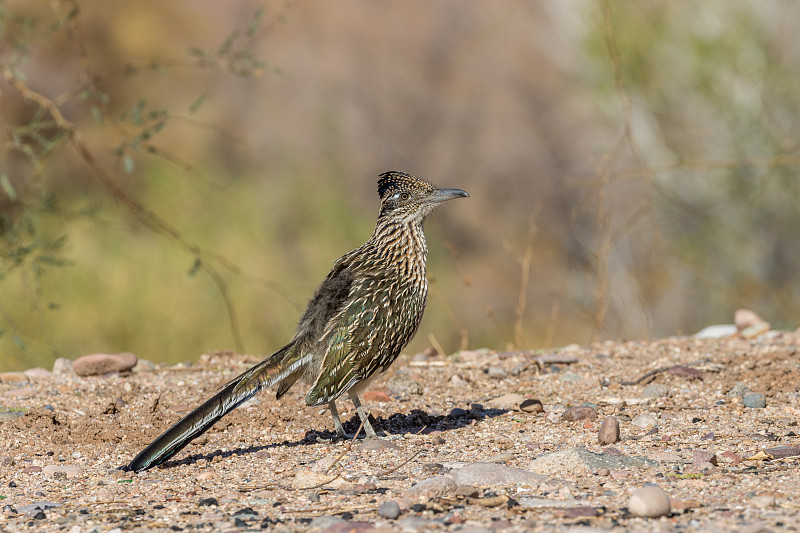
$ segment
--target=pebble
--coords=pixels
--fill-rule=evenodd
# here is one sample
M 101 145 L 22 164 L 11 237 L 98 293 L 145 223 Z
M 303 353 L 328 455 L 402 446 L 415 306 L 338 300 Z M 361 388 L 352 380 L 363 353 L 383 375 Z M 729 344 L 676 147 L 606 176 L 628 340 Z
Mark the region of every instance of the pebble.
M 726 463 L 733 464 L 738 464 L 742 462 L 743 458 L 738 454 L 734 452 L 729 451 L 725 451 L 720 454 L 719 459 Z
M 385 439 L 375 438 L 367 438 L 358 445 L 357 448 L 358 452 L 383 450 L 394 449 L 398 448 L 398 446 L 392 442 Z
M 775 507 L 777 502 L 775 497 L 771 495 L 764 494 L 755 496 L 750 500 L 751 505 L 756 508 L 768 508 Z
M 740 308 L 735 311 L 734 318 L 734 323 L 739 331 L 743 330 L 747 328 L 765 322 L 762 318 L 752 310 L 745 308 Z
M 582 378 L 581 376 L 573 372 L 568 371 L 563 373 L 559 375 L 558 380 L 563 383 L 575 383 L 579 382 Z
M 520 403 L 525 401 L 525 397 L 516 393 L 508 393 L 492 399 L 487 402 L 487 405 L 498 408 L 513 409 L 517 407 Z
M 56 473 L 61 473 L 66 474 L 66 477 L 73 478 L 77 476 L 83 472 L 84 468 L 78 465 L 60 464 L 53 465 L 45 465 L 42 470 L 43 475 L 55 477 Z
M 128 352 L 114 354 L 105 354 L 101 353 L 85 355 L 80 357 L 73 362 L 73 367 L 77 376 L 83 376 L 100 375 L 112 372 L 120 372 L 132 369 L 137 364 L 137 358 L 135 354 Z
M 445 475 L 428 478 L 419 482 L 408 489 L 404 492 L 404 496 L 410 500 L 419 501 L 427 501 L 434 498 L 446 495 L 455 491 L 458 485 L 452 475 Z
M 745 407 L 750 408 L 766 408 L 766 398 L 764 394 L 758 393 L 749 393 L 745 394 L 742 400 Z
M 3 393 L 3 396 L 13 398 L 20 399 L 24 399 L 31 398 L 37 395 L 39 391 L 36 387 L 24 387 L 20 388 L 8 390 Z
M 292 482 L 293 489 L 306 489 L 319 486 L 336 489 L 347 489 L 351 488 L 351 484 L 335 474 L 328 473 L 328 474 L 316 472 L 306 469 L 298 469 L 295 477 Z
M 618 456 L 594 453 L 583 447 L 577 447 L 542 455 L 534 460 L 528 465 L 527 470 L 543 474 L 553 474 L 567 472 L 576 472 L 580 470 L 591 472 L 607 469 L 611 471 L 623 468 L 641 468 L 658 466 L 658 462 L 641 457 Z
M 748 386 L 745 383 L 737 382 L 726 394 L 727 397 L 734 397 L 743 398 L 750 390 Z
M 23 373 L 29 380 L 34 381 L 39 381 L 50 377 L 54 374 L 48 370 L 44 368 L 39 367 L 35 367 L 24 371 Z
M 548 364 L 573 364 L 578 362 L 579 360 L 577 356 L 573 354 L 566 353 L 562 352 L 541 354 L 534 357 L 534 360 L 543 365 Z
M 143 372 L 151 372 L 156 370 L 156 365 L 152 362 L 148 360 L 142 359 L 138 359 L 136 365 L 133 367 L 132 371 L 136 373 Z
M 487 371 L 488 378 L 497 379 L 504 379 L 509 376 L 506 371 L 502 367 L 494 366 L 490 366 Z
M 391 392 L 398 394 L 404 394 L 419 395 L 423 392 L 420 383 L 411 378 L 407 374 L 398 372 L 393 375 L 388 381 L 387 385 Z
M 695 338 L 702 339 L 722 338 L 731 336 L 737 333 L 738 331 L 737 327 L 733 324 L 723 324 L 719 325 L 713 325 L 705 327 L 694 335 Z
M 769 323 L 765 322 L 760 322 L 762 323 L 755 324 L 740 331 L 743 338 L 748 339 L 752 339 L 769 332 L 771 327 Z
M 495 463 L 473 463 L 460 468 L 451 470 L 449 474 L 457 485 L 466 485 L 500 487 L 506 487 L 516 485 L 536 485 L 546 480 L 545 476 L 526 470 Z
M 43 471 L 41 466 L 31 465 L 32 466 L 27 466 L 22 469 L 23 474 L 30 474 L 39 472 Z
M 707 464 L 714 466 L 718 466 L 718 460 L 716 455 L 712 452 L 706 450 L 696 449 L 693 452 L 693 459 L 692 461 L 694 466 L 699 467 L 705 468 Z
M 363 393 L 362 398 L 365 402 L 378 402 L 385 403 L 391 401 L 391 399 L 385 392 L 381 391 L 373 390 L 375 391 L 367 391 Z
M 505 464 L 514 460 L 515 456 L 513 453 L 507 452 L 496 454 L 491 456 L 486 459 L 485 462 L 490 463 Z
M 386 501 L 379 506 L 378 513 L 381 517 L 393 520 L 399 517 L 400 513 L 400 508 L 398 503 L 394 501 Z
M 5 372 L 0 374 L 0 383 L 5 384 L 24 384 L 29 382 L 29 378 L 25 374 L 21 372 Z
M 519 403 L 519 409 L 524 412 L 528 413 L 532 413 L 536 414 L 544 412 L 543 404 L 540 400 L 536 399 L 526 399 Z
M 589 420 L 595 420 L 597 417 L 597 413 L 594 408 L 586 406 L 580 406 L 576 407 L 571 407 L 566 409 L 562 415 L 562 420 L 570 422 Z
M 657 426 L 657 420 L 655 416 L 651 414 L 647 413 L 642 413 L 635 417 L 631 422 L 633 425 L 642 429 L 648 429 Z
M 598 432 L 598 442 L 601 444 L 612 444 L 618 442 L 620 439 L 620 426 L 618 420 L 613 416 L 608 416 L 602 423 Z
M 452 376 L 449 382 L 452 386 L 459 387 L 464 387 L 468 385 L 468 382 L 465 380 L 460 376 L 456 374 Z
M 632 515 L 641 517 L 654 518 L 669 515 L 671 511 L 670 500 L 666 493 L 657 485 L 648 484 L 636 490 L 630 498 L 628 504 L 628 510 Z
M 776 459 L 779 459 L 787 457 L 791 457 L 800 455 L 800 447 L 793 446 L 789 446 L 783 445 L 785 446 L 770 447 L 772 448 L 766 448 L 762 451 Z
M 72 376 L 76 375 L 72 361 L 66 358 L 57 358 L 54 363 L 53 368 L 53 374 L 57 375 L 61 375 Z
M 645 398 L 663 398 L 669 396 L 669 387 L 663 384 L 657 383 L 653 383 L 646 386 L 642 391 L 642 396 Z

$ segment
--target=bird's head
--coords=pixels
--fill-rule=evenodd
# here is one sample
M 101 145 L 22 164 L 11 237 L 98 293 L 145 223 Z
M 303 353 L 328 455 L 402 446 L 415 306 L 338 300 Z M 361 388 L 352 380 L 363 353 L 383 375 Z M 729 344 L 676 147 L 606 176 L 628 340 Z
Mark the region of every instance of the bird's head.
M 470 196 L 464 190 L 447 188 L 443 189 L 437 188 L 429 183 L 410 174 L 398 171 L 391 171 L 381 174 L 378 183 L 378 191 L 381 201 L 381 207 L 380 216 L 416 220 L 421 221 L 442 202 L 447 200 Z

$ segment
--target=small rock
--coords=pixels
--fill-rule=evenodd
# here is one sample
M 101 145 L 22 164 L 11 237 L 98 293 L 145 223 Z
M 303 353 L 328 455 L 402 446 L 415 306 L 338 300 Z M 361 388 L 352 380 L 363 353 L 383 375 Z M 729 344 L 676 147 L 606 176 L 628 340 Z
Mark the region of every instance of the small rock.
M 404 492 L 404 496 L 409 499 L 415 501 L 427 501 L 434 498 L 446 495 L 455 491 L 457 487 L 457 484 L 452 476 L 448 475 L 433 477 L 423 480 L 409 488 Z
M 744 395 L 743 400 L 743 405 L 748 408 L 766 408 L 766 398 L 764 394 L 756 393 L 749 393 Z
M 454 375 L 453 375 L 449 381 L 450 384 L 456 387 L 464 387 L 468 385 L 468 382 L 465 380 L 460 376 L 456 374 Z
M 208 497 L 210 498 L 204 498 L 199 500 L 197 505 L 200 507 L 207 506 L 218 506 L 219 504 L 217 499 L 212 497 Z
M 635 417 L 631 422 L 633 425 L 642 429 L 648 429 L 657 426 L 657 420 L 655 416 L 651 414 L 647 413 L 642 413 Z
M 771 495 L 766 494 L 762 494 L 753 497 L 750 501 L 751 505 L 756 508 L 768 508 L 775 507 L 777 502 L 775 497 Z
M 748 386 L 743 383 L 737 382 L 726 394 L 727 397 L 734 397 L 743 398 L 750 390 Z
M 543 405 L 541 401 L 537 399 L 526 399 L 519 403 L 519 409 L 524 412 L 536 414 L 541 413 L 544 411 Z
M 762 451 L 776 459 L 779 459 L 787 457 L 791 457 L 800 455 L 800 447 L 782 445 L 784 446 L 781 446 L 766 448 Z
M 5 372 L 0 374 L 0 383 L 5 384 L 25 384 L 29 382 L 29 378 L 25 374 L 21 372 Z
M 325 515 L 314 518 L 308 525 L 309 529 L 324 530 L 330 527 L 338 524 L 345 523 L 345 520 L 337 516 L 330 516 Z
M 733 464 L 738 464 L 742 462 L 743 458 L 738 454 L 734 452 L 729 451 L 725 451 L 720 454 L 719 459 L 726 463 Z
M 76 375 L 72 361 L 66 358 L 59 358 L 55 360 L 53 368 L 53 374 L 58 375 Z
M 747 328 L 765 322 L 762 318 L 753 311 L 745 308 L 737 309 L 734 315 L 734 323 L 739 331 L 743 330 Z
M 148 360 L 142 359 L 138 359 L 136 365 L 133 367 L 132 371 L 136 373 L 145 372 L 151 372 L 156 369 L 156 365 L 152 362 Z
M 570 364 L 577 363 L 579 360 L 577 356 L 573 354 L 565 353 L 563 352 L 568 351 L 570 351 L 565 349 L 557 353 L 547 353 L 538 355 L 534 357 L 534 360 L 543 365 L 550 364 Z
M 385 403 L 391 401 L 391 399 L 385 392 L 373 390 L 374 391 L 367 391 L 363 393 L 362 397 L 365 402 L 371 402 L 369 401 L 377 402 L 381 402 Z
M 671 367 L 668 371 L 669 374 L 685 378 L 692 380 L 702 380 L 704 373 L 700 369 L 682 365 Z
M 709 463 L 714 466 L 717 466 L 718 462 L 717 457 L 714 453 L 706 450 L 696 449 L 693 452 L 693 465 L 697 467 L 705 466 L 706 463 Z
M 492 463 L 501 464 L 505 464 L 515 459 L 515 455 L 513 453 L 506 452 L 502 453 L 496 454 L 487 458 L 485 462 Z
M 659 466 L 656 461 L 640 457 L 618 456 L 594 453 L 581 446 L 560 451 L 549 453 L 536 458 L 528 465 L 527 469 L 538 473 L 552 475 L 567 472 L 576 472 L 580 471 L 595 472 L 605 469 L 612 471 L 623 468 L 642 468 Z
M 769 332 L 771 327 L 769 323 L 763 321 L 762 323 L 754 325 L 750 327 L 746 328 L 740 332 L 743 338 L 748 339 L 752 339 Z
M 568 508 L 564 510 L 563 515 L 566 518 L 571 519 L 585 517 L 593 517 L 598 516 L 598 512 L 596 508 L 591 506 L 583 505 L 576 507 Z
M 669 396 L 669 387 L 663 384 L 657 383 L 653 383 L 646 386 L 642 391 L 642 396 L 645 398 L 661 398 Z
M 384 439 L 376 438 L 367 438 L 358 445 L 357 449 L 359 452 L 381 450 L 396 449 L 398 446 L 392 442 Z
M 487 402 L 489 406 L 498 408 L 513 409 L 517 407 L 521 402 L 525 401 L 524 396 L 514 393 L 508 393 L 492 399 Z
M 597 413 L 594 408 L 586 406 L 580 406 L 576 407 L 571 407 L 566 409 L 562 415 L 562 420 L 570 422 L 588 420 L 595 420 L 597 417 Z
M 654 485 L 645 485 L 634 492 L 630 498 L 628 504 L 628 510 L 632 515 L 642 517 L 653 518 L 670 515 L 671 510 L 670 499 L 660 486 Z
M 53 502 L 45 501 L 39 501 L 16 508 L 18 513 L 34 515 L 33 514 L 53 508 L 61 506 L 61 504 Z
M 478 488 L 474 486 L 470 485 L 461 485 L 456 488 L 455 495 L 456 497 L 467 498 L 476 498 L 479 496 L 480 492 Z
M 351 484 L 335 474 L 329 474 L 315 472 L 307 469 L 298 469 L 298 470 L 292 482 L 292 487 L 296 489 L 308 489 L 314 487 L 325 487 L 337 489 L 351 488 Z
M 451 470 L 450 475 L 457 485 L 466 485 L 500 487 L 504 487 L 522 484 L 527 485 L 537 485 L 546 479 L 541 475 L 525 470 L 495 463 L 472 463 L 460 468 Z
M 389 380 L 387 385 L 392 393 L 404 395 L 418 395 L 422 393 L 422 388 L 419 382 L 416 381 L 410 377 L 405 373 L 397 372 Z
M 120 372 L 132 369 L 137 364 L 137 358 L 135 354 L 128 352 L 114 354 L 101 354 L 103 353 L 85 355 L 80 357 L 73 362 L 73 366 L 76 374 L 82 376 L 100 375 L 112 372 Z
M 612 416 L 608 416 L 603 422 L 598 432 L 598 442 L 601 444 L 612 444 L 618 442 L 620 439 L 620 428 L 618 420 Z
M 379 506 L 378 513 L 381 517 L 393 520 L 399 517 L 400 513 L 400 508 L 398 503 L 394 501 L 386 501 Z
M 559 375 L 558 380 L 564 383 L 574 383 L 578 382 L 582 379 L 581 376 L 573 372 L 568 372 L 563 373 Z
M 39 391 L 36 387 L 24 387 L 23 388 L 19 388 L 8 390 L 3 393 L 3 396 L 13 398 L 20 399 L 24 399 L 31 398 L 37 395 Z
M 34 465 L 30 465 L 32 466 L 27 466 L 22 469 L 23 474 L 30 474 L 40 472 L 42 471 L 42 467 Z
M 47 369 L 39 367 L 35 367 L 24 371 L 23 373 L 29 380 L 34 381 L 39 381 L 50 377 L 54 374 Z
M 737 333 L 738 330 L 734 324 L 723 324 L 721 325 L 713 325 L 705 327 L 693 336 L 700 339 L 708 339 L 729 337 Z
M 509 376 L 506 371 L 502 368 L 497 366 L 490 366 L 487 371 L 488 378 L 497 379 L 504 379 Z

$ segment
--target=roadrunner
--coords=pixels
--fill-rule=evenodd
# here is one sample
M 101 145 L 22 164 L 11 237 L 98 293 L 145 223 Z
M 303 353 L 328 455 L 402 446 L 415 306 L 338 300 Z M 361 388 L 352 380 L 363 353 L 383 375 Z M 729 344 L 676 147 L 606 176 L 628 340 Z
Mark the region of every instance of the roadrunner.
M 423 220 L 443 201 L 470 196 L 462 189 L 440 189 L 410 174 L 394 171 L 381 174 L 378 185 L 381 206 L 374 233 L 366 243 L 338 259 L 310 301 L 290 342 L 276 352 L 228 383 L 215 395 L 172 426 L 136 456 L 126 469 L 138 472 L 163 463 L 208 429 L 221 418 L 264 388 L 278 384 L 276 397 L 281 398 L 300 377 L 310 386 L 304 401 L 310 406 L 328 404 L 337 432 L 346 437 L 334 401 L 345 393 L 349 394 L 368 437 L 377 436 L 360 403 L 359 396 L 374 376 L 388 368 L 417 331 L 426 305 L 428 288 L 426 273 L 427 246 L 423 230 Z

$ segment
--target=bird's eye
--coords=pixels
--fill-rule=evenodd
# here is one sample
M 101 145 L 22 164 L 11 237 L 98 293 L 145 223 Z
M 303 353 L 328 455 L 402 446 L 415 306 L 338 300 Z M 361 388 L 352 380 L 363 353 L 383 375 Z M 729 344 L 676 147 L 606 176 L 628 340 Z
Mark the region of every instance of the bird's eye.
M 406 192 L 404 192 L 400 194 L 399 197 L 401 200 L 405 201 L 410 199 L 410 194 Z

